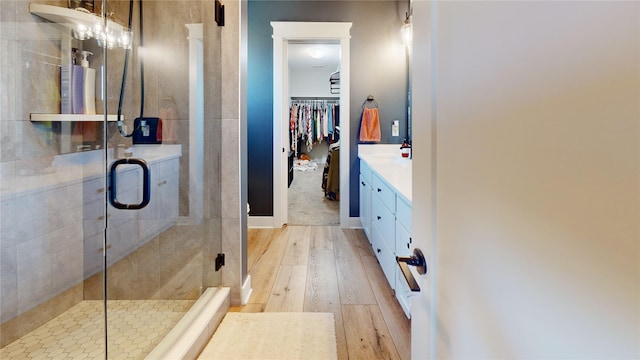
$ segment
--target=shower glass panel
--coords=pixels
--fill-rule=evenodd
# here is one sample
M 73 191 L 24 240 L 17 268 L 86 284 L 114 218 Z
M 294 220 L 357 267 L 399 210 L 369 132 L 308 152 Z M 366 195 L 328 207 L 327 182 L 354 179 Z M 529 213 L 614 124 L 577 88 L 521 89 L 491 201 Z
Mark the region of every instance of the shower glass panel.
M 96 1 L 88 12 L 68 8 L 91 7 L 80 1 L 4 1 L 0 2 L 0 284 L 0 359 L 11 359 L 52 357 L 100 359 L 145 358 L 207 289 L 221 285 L 221 274 L 215 268 L 215 259 L 221 248 L 219 167 L 220 137 L 219 30 L 212 17 L 212 5 L 206 1 L 144 1 L 141 13 L 138 1 Z M 76 115 L 65 109 L 70 91 L 66 86 L 81 72 L 84 85 L 92 83 L 87 69 L 95 69 L 95 99 L 83 98 Z M 118 42 L 112 30 L 128 29 L 131 8 L 131 46 Z M 88 33 L 77 27 L 77 17 L 95 19 L 99 23 Z M 145 191 L 149 194 L 147 206 L 135 209 L 145 198 Z M 88 67 L 83 68 L 82 52 L 88 56 Z M 81 101 L 72 96 L 73 107 Z M 94 101 L 96 115 L 90 113 Z

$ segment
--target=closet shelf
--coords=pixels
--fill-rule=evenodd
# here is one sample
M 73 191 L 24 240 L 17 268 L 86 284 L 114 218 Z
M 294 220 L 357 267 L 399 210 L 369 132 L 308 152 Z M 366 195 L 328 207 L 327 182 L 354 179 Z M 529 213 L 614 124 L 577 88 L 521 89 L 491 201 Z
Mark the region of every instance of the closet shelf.
M 33 122 L 55 121 L 70 122 L 81 122 L 104 121 L 104 114 L 38 114 L 32 113 L 30 116 L 30 120 Z M 107 120 L 111 122 L 112 121 L 117 121 L 117 115 L 107 115 Z M 120 117 L 124 120 L 123 116 Z

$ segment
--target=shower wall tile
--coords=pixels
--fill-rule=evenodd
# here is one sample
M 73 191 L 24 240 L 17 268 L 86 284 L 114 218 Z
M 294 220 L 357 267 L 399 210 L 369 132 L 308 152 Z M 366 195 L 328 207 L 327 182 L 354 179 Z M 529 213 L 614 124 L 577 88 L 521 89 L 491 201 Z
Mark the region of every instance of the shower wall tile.
M 225 50 L 221 52 L 222 79 L 221 83 L 222 89 L 222 118 L 230 118 L 237 119 L 239 116 L 239 48 L 240 44 L 239 35 L 239 1 L 225 1 L 225 25 L 221 30 L 221 47 Z
M 240 184 L 239 177 L 239 158 L 238 154 L 239 144 L 239 125 L 237 119 L 222 119 L 222 132 L 224 135 L 222 138 L 221 148 L 223 158 L 229 161 L 221 161 L 221 176 L 222 214 L 224 218 L 239 218 L 240 214 L 239 201 Z
M 221 28 L 213 21 L 214 7 L 214 1 L 203 1 L 203 14 L 207 14 L 208 21 L 203 21 L 204 43 L 204 76 L 206 80 L 204 85 L 205 103 L 205 117 L 210 118 L 220 118 L 222 102 L 221 99 L 221 85 L 223 87 L 221 75 L 221 54 L 223 51 L 221 45 Z
M 230 259 L 225 265 L 223 273 L 223 285 L 231 287 L 231 305 L 236 306 L 241 305 L 242 268 L 242 253 L 241 249 L 242 239 L 242 233 L 240 217 L 240 178 L 239 174 L 240 166 L 239 133 L 239 51 L 239 1 L 225 1 L 225 26 L 220 29 L 221 55 L 220 67 L 221 79 L 221 111 L 222 123 L 221 156 L 223 160 L 221 164 L 222 220 L 222 243 L 223 251 Z
M 16 121 L 5 119 L 0 119 L 0 163 L 6 163 L 16 161 Z M 4 184 L 1 185 L 4 187 Z
M 15 211 L 17 202 L 15 194 L 2 195 L 2 199 L 0 202 L 0 251 L 17 245 L 17 228 L 16 213 Z M 4 181 L 1 186 L 11 187 L 11 184 L 6 184 Z
M 241 240 L 240 221 L 238 217 L 234 219 L 222 219 L 222 252 L 226 254 L 224 270 L 222 273 L 222 285 L 227 286 L 231 288 L 231 293 L 230 297 L 232 306 L 237 306 L 241 305 L 241 282 L 242 278 L 241 265 Z
M 16 14 L 15 15 L 16 9 L 16 3 L 19 1 L 11 0 L 3 0 L 0 4 L 0 22 L 8 24 L 12 24 L 15 22 Z M 2 34 L 0 31 L 0 37 Z
M 0 249 L 0 323 L 3 323 L 14 317 L 18 314 L 18 296 L 17 261 L 17 246 L 7 246 Z

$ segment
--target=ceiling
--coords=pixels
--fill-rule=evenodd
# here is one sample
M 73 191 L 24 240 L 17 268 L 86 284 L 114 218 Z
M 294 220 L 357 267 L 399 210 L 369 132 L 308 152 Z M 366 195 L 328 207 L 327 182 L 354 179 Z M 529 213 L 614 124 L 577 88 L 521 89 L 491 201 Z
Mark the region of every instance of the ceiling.
M 314 42 L 294 43 L 290 42 L 288 46 L 288 60 L 290 69 L 297 71 L 312 70 L 324 70 L 332 72 L 338 70 L 340 59 L 340 45 L 336 43 L 331 44 Z

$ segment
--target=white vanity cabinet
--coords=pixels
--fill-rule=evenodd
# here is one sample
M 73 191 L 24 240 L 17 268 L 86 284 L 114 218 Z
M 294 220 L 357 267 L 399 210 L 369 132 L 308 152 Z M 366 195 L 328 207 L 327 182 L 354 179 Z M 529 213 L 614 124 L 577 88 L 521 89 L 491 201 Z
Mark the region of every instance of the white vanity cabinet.
M 411 237 L 411 202 L 403 192 L 394 186 L 387 176 L 392 173 L 396 174 L 393 161 L 381 162 L 372 161 L 370 165 L 366 160 L 361 158 L 360 163 L 360 221 L 383 272 L 391 288 L 395 290 L 396 297 L 406 316 L 411 319 L 411 291 L 396 262 L 396 256 L 410 256 L 413 251 L 413 241 Z M 405 180 L 411 176 L 410 172 L 399 175 Z M 408 185 L 404 181 L 403 186 Z
M 117 209 L 109 204 L 108 209 L 108 266 L 112 265 L 171 227 L 176 223 L 178 217 L 179 179 L 179 157 L 165 157 L 149 162 L 150 180 L 150 202 L 145 208 L 138 210 Z M 82 183 L 83 193 L 84 274 L 86 278 L 102 270 L 105 207 L 104 203 L 107 196 L 103 177 L 85 178 Z M 126 204 L 136 204 L 142 201 L 143 172 L 138 165 L 120 165 L 117 169 L 117 198 L 119 202 Z
M 395 259 L 395 193 L 376 173 L 372 173 L 372 190 L 373 194 L 371 202 L 372 240 L 373 249 L 391 288 L 395 289 L 396 276 L 395 275 L 396 268 Z
M 411 318 L 411 292 L 396 262 L 396 256 L 410 256 L 413 250 L 412 235 L 412 210 L 410 198 L 411 192 L 411 170 L 409 162 L 397 162 L 391 157 L 376 154 L 372 156 L 360 155 L 360 218 L 362 226 L 388 282 L 395 291 L 396 297 L 407 317 Z
M 139 236 L 145 242 L 155 237 L 168 229 L 174 225 L 178 217 L 179 175 L 179 158 L 174 158 L 150 164 L 150 202 L 144 209 L 140 210 L 139 217 Z

